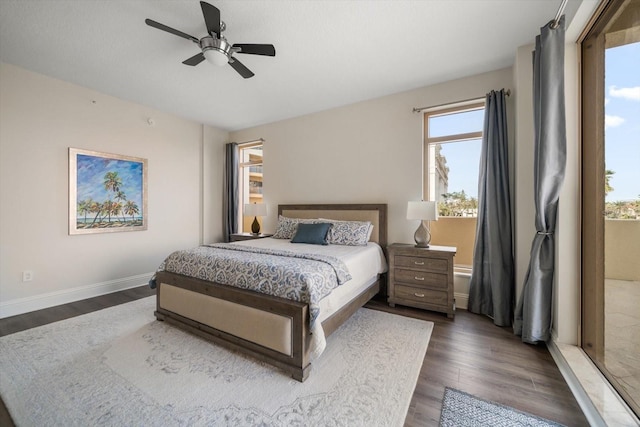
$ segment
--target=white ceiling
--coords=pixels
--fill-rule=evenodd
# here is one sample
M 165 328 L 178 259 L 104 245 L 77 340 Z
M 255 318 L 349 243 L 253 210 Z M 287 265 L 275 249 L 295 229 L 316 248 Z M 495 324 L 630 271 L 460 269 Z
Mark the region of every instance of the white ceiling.
M 180 62 L 197 53 L 199 48 L 192 42 L 148 26 L 143 21 L 149 18 L 199 38 L 207 34 L 198 0 L 0 0 L 0 61 L 226 130 L 237 130 L 497 69 L 512 66 L 517 47 L 533 42 L 541 27 L 555 16 L 561 0 L 458 0 L 436 1 L 293 0 L 251 1 L 210 0 L 221 12 L 221 18 L 228 25 L 224 34 L 230 43 L 270 43 L 276 46 L 276 58 L 251 55 L 236 55 L 256 76 L 245 80 L 229 66 L 218 68 L 206 62 L 194 67 L 185 66 Z M 582 0 L 571 0 L 565 11 L 568 19 L 573 16 Z

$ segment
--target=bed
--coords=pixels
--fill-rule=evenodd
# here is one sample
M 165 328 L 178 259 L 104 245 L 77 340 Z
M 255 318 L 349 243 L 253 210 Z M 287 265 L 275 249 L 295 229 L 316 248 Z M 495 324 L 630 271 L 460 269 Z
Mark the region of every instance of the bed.
M 383 251 L 387 243 L 387 204 L 307 204 L 302 205 L 278 205 L 278 217 L 306 219 L 326 218 L 338 221 L 370 221 L 372 225 L 368 246 L 377 247 L 385 267 L 369 277 L 359 275 L 356 288 L 348 288 L 357 280 L 349 281 L 334 290 L 320 301 L 320 309 L 318 317 L 311 320 L 311 312 L 318 312 L 316 305 L 295 301 L 278 296 L 268 295 L 249 289 L 244 289 L 169 271 L 156 272 L 157 299 L 156 318 L 174 325 L 233 350 L 239 351 L 276 366 L 302 382 L 308 377 L 313 359 L 318 355 L 322 340 L 333 332 L 364 304 L 384 288 L 383 272 L 387 269 Z M 280 245 L 289 243 L 260 239 L 235 243 L 231 245 L 259 246 Z M 318 326 L 324 335 L 319 338 Z

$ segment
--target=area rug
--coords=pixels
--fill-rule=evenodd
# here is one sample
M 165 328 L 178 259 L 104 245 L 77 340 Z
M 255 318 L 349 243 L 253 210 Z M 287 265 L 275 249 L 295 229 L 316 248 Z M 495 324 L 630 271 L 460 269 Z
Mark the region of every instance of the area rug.
M 562 425 L 515 409 L 507 406 L 477 398 L 465 392 L 447 387 L 445 391 L 440 421 L 440 426 L 445 427 L 547 427 L 563 427 Z
M 294 380 L 278 369 L 249 357 L 222 348 L 154 318 L 155 296 L 10 335 L 0 338 L 0 393 L 17 426 L 54 425 L 74 426 L 100 425 L 181 426 L 189 425 L 242 426 L 287 426 L 296 425 L 319 426 L 402 426 L 404 421 L 433 328 L 433 323 L 362 308 L 327 340 L 327 350 L 313 363 L 309 378 L 303 383 Z

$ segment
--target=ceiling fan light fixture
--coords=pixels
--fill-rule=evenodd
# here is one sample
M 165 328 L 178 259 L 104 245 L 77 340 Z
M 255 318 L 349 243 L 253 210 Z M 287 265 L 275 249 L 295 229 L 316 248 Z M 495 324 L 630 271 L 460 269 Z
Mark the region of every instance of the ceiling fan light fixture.
M 192 67 L 206 61 L 218 67 L 228 64 L 245 79 L 253 77 L 254 73 L 233 56 L 237 54 L 244 54 L 270 56 L 275 56 L 275 47 L 270 44 L 230 44 L 222 34 L 227 25 L 220 19 L 220 9 L 204 1 L 200 1 L 202 11 L 207 30 L 207 35 L 200 39 L 150 19 L 144 19 L 147 25 L 191 41 L 200 46 L 200 52 L 183 61 L 182 64 Z
M 206 60 L 210 63 L 216 66 L 221 67 L 228 63 L 228 59 L 227 55 L 223 52 L 214 48 L 210 48 L 203 51 Z

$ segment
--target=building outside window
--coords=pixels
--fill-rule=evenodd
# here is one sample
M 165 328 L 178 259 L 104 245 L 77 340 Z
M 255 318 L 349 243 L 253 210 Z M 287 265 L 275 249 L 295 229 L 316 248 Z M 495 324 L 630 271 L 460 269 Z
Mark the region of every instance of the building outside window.
M 263 203 L 263 141 L 259 140 L 239 145 L 239 168 L 238 181 L 240 195 L 238 208 L 239 216 L 240 232 L 251 232 L 251 225 L 253 218 L 244 216 L 243 211 L 244 205 L 248 203 Z M 257 218 L 261 225 L 262 218 Z
M 423 200 L 438 201 L 439 220 L 431 223 L 432 242 L 436 245 L 454 246 L 458 249 L 455 259 L 457 272 L 470 272 L 473 262 L 473 252 L 475 241 L 476 221 L 478 205 L 478 182 L 484 112 L 484 100 L 478 100 L 467 103 L 446 106 L 428 110 L 424 116 L 424 189 Z

